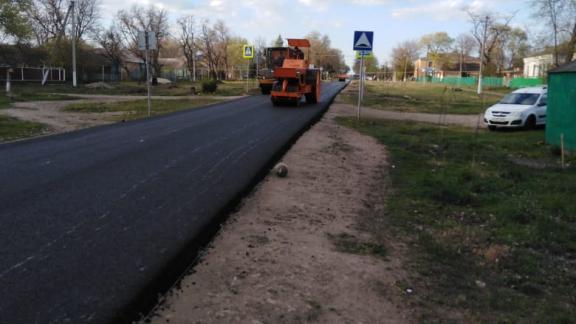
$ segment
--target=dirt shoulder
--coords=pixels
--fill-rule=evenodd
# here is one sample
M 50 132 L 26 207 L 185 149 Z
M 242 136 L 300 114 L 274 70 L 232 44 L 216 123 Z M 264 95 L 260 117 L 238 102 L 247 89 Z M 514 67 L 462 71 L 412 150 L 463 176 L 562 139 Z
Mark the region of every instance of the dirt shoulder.
M 113 112 L 97 113 L 75 112 L 64 111 L 65 107 L 72 104 L 90 102 L 94 103 L 132 101 L 137 100 L 145 100 L 147 96 L 127 96 L 105 95 L 63 94 L 60 95 L 69 95 L 76 98 L 83 98 L 79 100 L 41 101 L 15 102 L 10 109 L 0 109 L 0 114 L 17 118 L 21 120 L 45 124 L 49 128 L 45 134 L 53 134 L 67 132 L 84 128 L 108 124 L 115 122 L 112 117 L 117 116 L 121 116 L 125 112 Z M 154 96 L 151 98 L 160 100 L 205 99 L 229 100 L 242 98 L 237 96 L 230 96 L 226 97 L 220 96 Z
M 444 115 L 425 113 L 417 113 L 389 111 L 363 107 L 361 109 L 361 116 L 365 118 L 401 120 L 422 122 L 429 123 L 447 125 L 454 125 L 472 128 L 476 128 L 480 121 L 480 127 L 484 127 L 482 117 L 478 115 L 468 115 L 448 114 Z M 351 114 L 357 114 L 357 106 L 352 105 L 339 102 L 337 102 L 332 105 L 337 109 L 347 111 Z
M 268 176 L 225 225 L 192 273 L 171 291 L 149 320 L 153 323 L 277 323 L 311 322 L 328 323 L 356 323 L 411 322 L 408 310 L 403 307 L 403 292 L 398 284 L 406 275 L 403 269 L 403 246 L 388 238 L 382 209 L 385 193 L 387 158 L 385 149 L 373 139 L 336 124 L 333 117 L 350 112 L 337 106 L 331 108 L 322 120 L 302 137 L 283 158 L 290 170 L 287 178 Z

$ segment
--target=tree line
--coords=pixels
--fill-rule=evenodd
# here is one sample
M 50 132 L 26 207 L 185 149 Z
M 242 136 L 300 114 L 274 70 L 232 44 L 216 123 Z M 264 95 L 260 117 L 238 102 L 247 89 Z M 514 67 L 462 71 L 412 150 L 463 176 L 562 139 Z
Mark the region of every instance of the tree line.
M 482 60 L 484 75 L 492 76 L 501 75 L 504 71 L 523 68 L 523 58 L 532 55 L 553 53 L 553 67 L 572 61 L 576 50 L 576 0 L 531 0 L 532 20 L 531 26 L 543 26 L 542 35 L 531 35 L 524 29 L 510 25 L 515 15 L 504 15 L 493 12 L 485 12 L 481 13 L 467 12 L 471 28 L 469 32 L 462 33 L 454 38 L 445 32 L 437 32 L 423 35 L 418 39 L 403 41 L 392 49 L 391 62 L 379 65 L 377 58 L 366 59 L 367 72 L 383 72 L 394 71 L 399 78 L 403 79 L 415 69 L 414 62 L 422 56 L 432 63 L 432 68 L 444 70 L 447 66 L 457 64 L 462 72 L 462 61 L 469 56 L 474 56 Z M 358 61 L 353 70 L 358 71 Z
M 78 60 L 80 64 L 88 64 L 93 61 L 95 50 L 113 64 L 129 73 L 129 56 L 143 61 L 145 53 L 138 49 L 138 31 L 150 31 L 155 33 L 158 48 L 151 51 L 150 61 L 154 76 L 161 75 L 162 66 L 160 57 L 183 57 L 186 63 L 186 68 L 191 76 L 195 74 L 195 67 L 206 69 L 210 79 L 225 79 L 232 74 L 234 67 L 247 65 L 241 56 L 242 45 L 250 43 L 247 39 L 233 34 L 225 22 L 220 20 L 213 22 L 201 17 L 181 16 L 174 22 L 170 21 L 166 10 L 153 6 L 148 7 L 136 5 L 127 10 L 120 10 L 115 14 L 111 24 L 106 27 L 101 25 L 100 0 L 75 0 L 75 32 L 71 29 L 70 0 L 0 0 L 0 59 L 4 64 L 15 65 L 27 64 L 34 65 L 71 66 L 70 44 L 73 39 L 78 43 Z M 329 36 L 313 32 L 307 35 L 312 44 L 312 53 L 311 62 L 329 72 L 347 71 L 342 53 L 331 47 Z M 258 64 L 264 58 L 263 49 L 268 46 L 263 38 L 258 38 L 255 42 Z M 277 43 L 278 39 L 269 45 Z

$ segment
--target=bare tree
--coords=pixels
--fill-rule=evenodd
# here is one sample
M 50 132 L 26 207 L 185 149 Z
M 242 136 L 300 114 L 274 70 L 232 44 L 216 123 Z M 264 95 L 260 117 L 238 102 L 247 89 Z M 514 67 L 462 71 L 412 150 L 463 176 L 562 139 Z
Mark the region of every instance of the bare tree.
M 218 52 L 221 59 L 221 66 L 219 66 L 219 77 L 225 80 L 228 76 L 229 70 L 228 47 L 230 43 L 230 38 L 231 38 L 229 30 L 222 20 L 216 22 L 213 28 L 215 34 L 217 38 L 216 46 L 215 47 Z
M 403 71 L 403 80 L 406 81 L 407 79 L 407 72 L 409 68 L 418 57 L 421 47 L 421 43 L 416 41 L 404 41 L 395 48 L 392 51 L 393 62 L 395 71 Z
M 571 61 L 574 55 L 576 44 L 576 0 L 533 0 L 532 3 L 535 10 L 534 16 L 539 18 L 544 17 L 551 30 L 553 38 L 553 55 L 554 65 L 558 66 L 560 62 L 567 63 Z
M 183 16 L 178 19 L 177 22 L 180 28 L 180 33 L 178 41 L 181 47 L 183 54 L 186 59 L 187 68 L 192 79 L 194 82 L 196 79 L 196 73 L 195 69 L 196 65 L 196 58 L 197 46 L 195 42 L 195 38 L 196 26 L 195 20 L 193 16 Z
M 511 16 L 501 18 L 495 14 L 490 12 L 482 13 L 477 14 L 469 11 L 470 20 L 473 25 L 472 34 L 477 41 L 479 46 L 480 58 L 481 62 L 480 64 L 482 69 L 484 65 L 489 73 L 495 73 L 497 67 L 494 61 L 494 54 L 497 49 L 501 49 L 503 42 L 503 38 L 510 32 L 509 24 L 513 17 Z
M 63 32 L 70 36 L 72 32 L 69 22 L 65 20 L 69 17 L 70 0 L 32 0 L 32 4 L 27 12 L 37 43 L 41 45 L 52 39 L 57 39 Z M 76 0 L 76 38 L 81 39 L 87 34 L 96 30 L 98 26 L 100 0 Z
M 165 10 L 153 6 L 145 7 L 135 5 L 128 11 L 122 10 L 118 12 L 117 19 L 120 31 L 125 41 L 128 45 L 129 51 L 134 55 L 144 60 L 145 58 L 145 53 L 138 49 L 138 33 L 141 31 L 155 32 L 156 41 L 158 48 L 157 50 L 152 50 L 150 58 L 154 76 L 159 76 L 161 72 L 161 66 L 158 60 L 163 38 L 168 36 L 168 31 L 169 27 L 167 13 Z
M 101 3 L 100 0 L 76 0 L 76 39 L 83 39 L 84 36 L 93 34 L 97 32 L 99 26 L 100 12 L 100 7 Z
M 464 57 L 470 55 L 470 52 L 475 48 L 477 44 L 475 39 L 469 33 L 464 33 L 459 35 L 456 39 L 455 44 L 455 48 L 459 55 L 459 65 L 460 77 L 463 73 L 463 65 Z
M 124 52 L 125 48 L 122 36 L 117 26 L 113 24 L 106 30 L 102 30 L 95 35 L 97 43 L 101 46 L 104 51 L 104 56 L 108 58 L 113 64 L 116 64 L 123 69 L 128 76 L 130 72 L 125 62 L 124 57 Z
M 217 68 L 220 63 L 220 57 L 215 45 L 216 39 L 216 34 L 214 30 L 210 27 L 209 22 L 206 20 L 202 22 L 200 36 L 200 45 L 204 60 L 208 67 L 210 78 L 214 79 L 218 78 Z

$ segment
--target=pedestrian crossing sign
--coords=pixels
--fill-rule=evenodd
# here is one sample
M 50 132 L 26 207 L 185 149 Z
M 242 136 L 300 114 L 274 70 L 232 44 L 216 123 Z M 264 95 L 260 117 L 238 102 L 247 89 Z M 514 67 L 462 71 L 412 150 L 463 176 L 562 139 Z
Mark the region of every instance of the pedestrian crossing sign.
M 371 31 L 355 31 L 354 35 L 354 39 L 353 48 L 356 51 L 361 50 L 365 50 L 369 51 L 372 50 L 373 46 L 373 32 Z
M 243 58 L 246 59 L 250 59 L 254 58 L 254 46 L 250 45 L 244 45 L 243 48 Z

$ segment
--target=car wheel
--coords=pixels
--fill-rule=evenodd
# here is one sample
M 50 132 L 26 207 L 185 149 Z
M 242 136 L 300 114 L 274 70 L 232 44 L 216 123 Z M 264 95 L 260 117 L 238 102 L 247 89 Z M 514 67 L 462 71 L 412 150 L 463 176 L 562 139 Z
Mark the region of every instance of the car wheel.
M 530 115 L 525 122 L 524 127 L 524 128 L 528 130 L 532 130 L 536 128 L 536 119 L 534 115 Z

